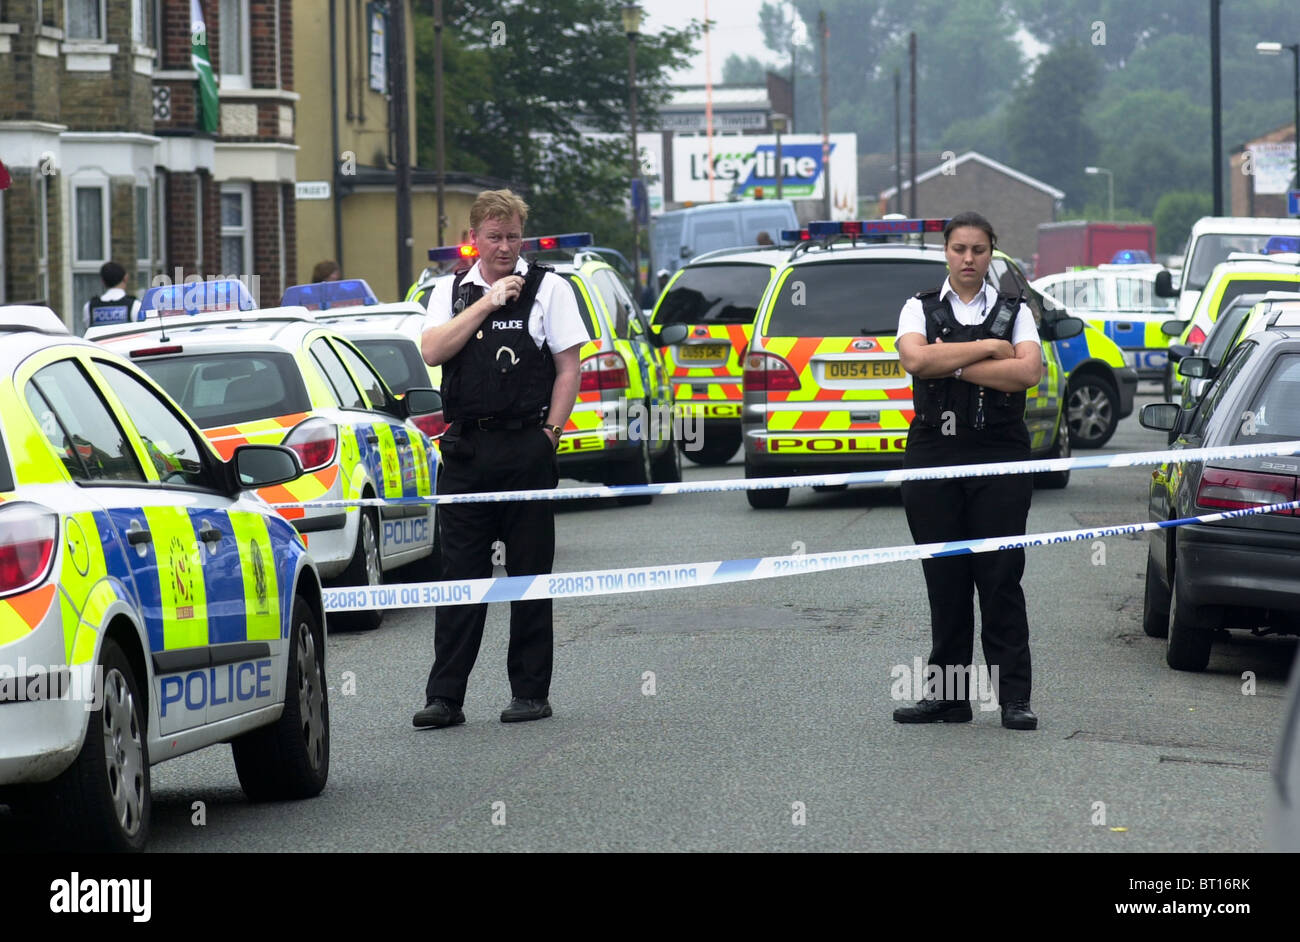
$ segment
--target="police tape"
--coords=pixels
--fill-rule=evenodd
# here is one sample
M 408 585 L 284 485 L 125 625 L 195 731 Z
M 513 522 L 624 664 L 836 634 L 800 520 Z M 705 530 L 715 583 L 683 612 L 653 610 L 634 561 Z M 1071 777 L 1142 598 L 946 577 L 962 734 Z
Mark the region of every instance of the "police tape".
M 562 500 L 775 489 L 795 487 L 833 487 L 858 484 L 879 484 L 1071 470 L 1126 467 L 1173 462 L 1207 461 L 1300 454 L 1300 439 L 1262 444 L 1098 455 L 1076 457 L 857 472 L 761 478 L 717 479 L 708 481 L 624 486 L 587 486 L 563 488 L 462 493 L 415 497 L 400 497 L 270 503 L 274 509 L 303 508 L 379 507 L 406 504 L 418 505 L 539 500 Z
M 684 563 L 539 575 L 358 587 L 338 587 L 323 590 L 326 612 L 434 607 L 452 605 L 612 595 L 628 592 L 700 587 L 912 560 L 991 552 L 1098 539 L 1196 523 L 1210 523 L 1264 513 L 1300 509 L 1300 500 L 1162 521 L 1053 532 L 882 548 L 691 563 Z

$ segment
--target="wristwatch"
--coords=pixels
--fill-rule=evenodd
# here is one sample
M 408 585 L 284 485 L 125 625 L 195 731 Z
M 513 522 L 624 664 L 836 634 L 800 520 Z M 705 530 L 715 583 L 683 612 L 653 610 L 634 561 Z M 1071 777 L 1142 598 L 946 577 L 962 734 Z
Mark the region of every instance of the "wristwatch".
M 552 431 L 555 435 L 556 440 L 555 444 L 557 448 L 563 433 L 563 429 L 559 425 L 545 424 L 542 428 Z
M 954 370 L 952 375 L 954 379 L 960 379 L 962 374 L 963 368 L 959 367 Z

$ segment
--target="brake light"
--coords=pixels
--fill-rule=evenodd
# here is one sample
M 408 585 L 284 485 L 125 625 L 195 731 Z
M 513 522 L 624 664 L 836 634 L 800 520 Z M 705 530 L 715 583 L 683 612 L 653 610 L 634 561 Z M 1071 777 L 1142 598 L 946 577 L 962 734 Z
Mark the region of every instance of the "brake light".
M 447 429 L 450 424 L 446 422 L 443 410 L 431 413 L 411 417 L 411 421 L 427 436 L 432 440 L 440 437 Z
M 12 594 L 25 590 L 44 580 L 48 574 L 52 563 L 57 533 L 57 514 L 32 504 L 15 504 L 0 510 L 0 596 Z
M 1188 337 L 1188 343 L 1195 348 L 1199 348 L 1206 338 L 1206 333 L 1198 325 L 1191 328 Z
M 743 376 L 743 384 L 746 390 L 759 391 L 783 391 L 799 389 L 801 384 L 798 375 L 788 362 L 778 356 L 768 353 L 759 352 L 746 355 Z
M 137 349 L 129 352 L 129 356 L 133 358 L 146 357 L 158 355 L 179 353 L 183 351 L 183 347 L 179 345 L 171 345 Z
M 289 432 L 281 443 L 297 453 L 305 472 L 317 470 L 330 464 L 334 459 L 337 450 L 338 434 L 336 425 L 319 418 L 312 418 L 301 423 Z
M 1290 475 L 1270 474 L 1207 466 L 1204 470 L 1198 489 L 1196 501 L 1199 506 L 1209 509 L 1228 510 L 1251 508 L 1296 500 L 1300 478 Z M 1283 514 L 1296 515 L 1296 510 L 1281 511 Z
M 629 385 L 626 363 L 618 353 L 602 353 L 585 358 L 580 364 L 580 392 L 589 392 L 607 389 L 623 389 Z

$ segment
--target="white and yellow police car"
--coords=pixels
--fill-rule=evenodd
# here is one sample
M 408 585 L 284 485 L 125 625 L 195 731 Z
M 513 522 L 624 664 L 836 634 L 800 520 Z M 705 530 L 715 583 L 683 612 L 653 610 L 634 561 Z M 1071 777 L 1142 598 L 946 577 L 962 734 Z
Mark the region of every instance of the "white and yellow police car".
M 279 446 L 245 445 L 223 460 L 171 399 L 127 359 L 72 336 L 47 307 L 0 307 L 0 705 L 0 802 L 36 817 L 49 846 L 138 851 L 150 832 L 150 765 L 217 743 L 231 741 L 239 781 L 251 799 L 302 798 L 320 793 L 328 778 L 330 737 L 325 666 L 324 614 L 318 572 L 293 528 L 247 490 L 290 482 L 303 472 L 295 453 Z
M 354 345 L 300 306 L 240 312 L 178 313 L 164 297 L 143 324 L 89 330 L 86 336 L 130 358 L 175 398 L 225 457 L 249 442 L 284 444 L 298 453 L 306 473 L 288 484 L 259 489 L 258 494 L 271 504 L 358 499 L 429 496 L 436 486 L 438 458 L 426 435 L 411 422 L 411 417 L 440 409 L 440 396 L 429 388 L 416 389 L 398 400 Z M 283 508 L 280 513 L 295 525 L 327 583 L 350 586 L 381 584 L 384 572 L 431 556 L 435 537 L 433 506 L 395 503 L 383 508 Z M 369 630 L 382 622 L 382 609 L 332 616 L 341 623 Z

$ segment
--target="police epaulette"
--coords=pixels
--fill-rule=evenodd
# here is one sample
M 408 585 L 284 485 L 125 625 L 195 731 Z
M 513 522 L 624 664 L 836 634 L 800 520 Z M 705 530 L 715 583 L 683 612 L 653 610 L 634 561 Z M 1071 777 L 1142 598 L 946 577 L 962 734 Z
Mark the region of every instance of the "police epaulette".
M 937 297 L 940 292 L 941 288 L 936 288 L 931 290 L 918 292 L 913 296 L 917 299 L 923 301 L 931 297 Z

